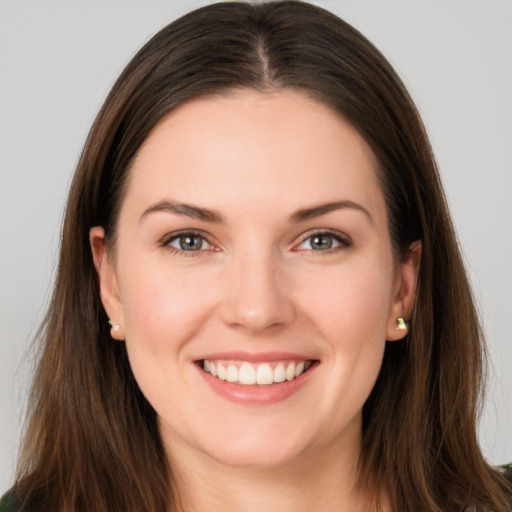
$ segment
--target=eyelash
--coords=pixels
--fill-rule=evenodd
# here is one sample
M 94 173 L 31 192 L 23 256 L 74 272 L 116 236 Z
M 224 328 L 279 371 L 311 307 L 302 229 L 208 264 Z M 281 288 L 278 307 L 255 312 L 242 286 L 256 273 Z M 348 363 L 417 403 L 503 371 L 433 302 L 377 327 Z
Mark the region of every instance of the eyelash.
M 164 247 L 171 253 L 179 256 L 188 257 L 192 257 L 196 256 L 200 253 L 204 252 L 204 248 L 196 251 L 189 251 L 182 249 L 176 248 L 170 245 L 170 243 L 183 237 L 197 237 L 201 239 L 208 244 L 212 249 L 214 246 L 208 239 L 203 232 L 199 231 L 189 230 L 182 230 L 184 231 L 175 232 L 169 235 L 167 235 L 161 240 L 160 244 Z M 216 251 L 213 248 L 212 251 Z
M 299 247 L 304 244 L 308 240 L 312 239 L 315 237 L 320 237 L 324 236 L 329 237 L 339 244 L 338 246 L 332 247 L 325 250 L 303 249 L 311 253 L 330 253 L 337 252 L 344 249 L 348 248 L 352 246 L 352 242 L 350 238 L 346 235 L 342 233 L 335 230 L 327 229 L 318 230 L 306 233 L 303 237 L 300 243 L 294 247 Z
M 205 249 L 193 250 L 188 251 L 171 246 L 170 243 L 182 237 L 197 237 L 208 244 L 213 252 L 216 252 L 215 246 L 208 239 L 202 231 L 184 230 L 166 236 L 161 240 L 160 244 L 164 247 L 171 253 L 179 256 L 190 257 L 194 257 L 205 251 Z M 303 249 L 311 253 L 330 253 L 345 249 L 352 246 L 352 242 L 348 236 L 337 231 L 328 229 L 324 229 L 306 233 L 302 238 L 299 244 L 295 245 L 293 250 L 298 251 L 297 247 L 299 247 L 312 238 L 325 236 L 333 239 L 340 245 L 333 247 L 323 250 Z

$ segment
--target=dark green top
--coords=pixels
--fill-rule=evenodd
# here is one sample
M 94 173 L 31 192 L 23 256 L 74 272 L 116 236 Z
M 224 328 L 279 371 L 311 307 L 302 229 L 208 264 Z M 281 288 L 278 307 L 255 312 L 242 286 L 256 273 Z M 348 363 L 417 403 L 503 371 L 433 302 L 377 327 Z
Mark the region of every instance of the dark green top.
M 16 500 L 12 492 L 7 492 L 0 500 L 0 512 L 17 512 L 17 506 Z M 507 465 L 503 466 L 504 472 L 508 479 L 512 482 L 512 463 Z
M 15 512 L 16 508 L 15 507 L 16 504 L 14 499 L 12 495 L 13 494 L 9 492 L 2 497 L 0 501 L 0 512 Z

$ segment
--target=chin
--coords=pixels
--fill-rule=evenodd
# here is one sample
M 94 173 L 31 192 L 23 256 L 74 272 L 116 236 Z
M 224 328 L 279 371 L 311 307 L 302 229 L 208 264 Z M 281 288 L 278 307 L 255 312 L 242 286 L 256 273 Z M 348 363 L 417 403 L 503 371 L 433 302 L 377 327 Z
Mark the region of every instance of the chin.
M 244 422 L 230 423 L 210 421 L 209 428 L 200 428 L 194 432 L 194 428 L 177 432 L 165 432 L 165 426 L 162 434 L 166 439 L 166 443 L 174 455 L 179 457 L 180 453 L 190 460 L 197 456 L 204 460 L 203 456 L 211 461 L 228 467 L 249 468 L 276 468 L 288 466 L 311 450 L 315 448 L 315 429 L 300 428 L 285 421 L 272 420 L 268 417 L 261 416 L 251 421 L 246 417 Z
M 220 450 L 211 451 L 209 455 L 220 464 L 231 467 L 244 468 L 265 468 L 267 469 L 284 467 L 294 463 L 302 455 L 304 450 L 297 447 L 279 445 L 278 443 L 267 443 L 263 440 L 258 443 L 250 444 L 243 442 L 226 447 Z

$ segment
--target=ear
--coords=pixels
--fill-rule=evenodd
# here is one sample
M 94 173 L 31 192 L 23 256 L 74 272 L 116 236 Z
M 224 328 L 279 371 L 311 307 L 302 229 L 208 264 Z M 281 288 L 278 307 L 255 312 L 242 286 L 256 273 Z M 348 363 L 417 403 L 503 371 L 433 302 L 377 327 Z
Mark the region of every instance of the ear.
M 408 331 L 408 323 L 412 314 L 415 300 L 422 248 L 422 241 L 415 241 L 410 245 L 404 258 L 397 268 L 393 293 L 392 301 L 387 323 L 387 334 L 386 339 L 389 341 L 395 341 L 404 338 Z M 397 318 L 403 318 L 407 324 L 407 329 L 397 329 Z
M 113 263 L 110 259 L 106 249 L 105 234 L 104 230 L 101 226 L 97 226 L 90 229 L 89 237 L 94 264 L 98 275 L 101 300 L 107 314 L 113 325 L 111 332 L 112 339 L 120 340 L 124 340 L 124 317 L 122 305 L 120 298 L 115 267 Z

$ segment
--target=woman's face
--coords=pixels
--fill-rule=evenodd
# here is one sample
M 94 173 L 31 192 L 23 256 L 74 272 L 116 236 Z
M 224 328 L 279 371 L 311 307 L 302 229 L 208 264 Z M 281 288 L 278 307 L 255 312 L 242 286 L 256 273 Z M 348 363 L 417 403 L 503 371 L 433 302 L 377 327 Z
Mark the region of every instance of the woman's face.
M 347 122 L 304 94 L 288 90 L 265 94 L 247 90 L 228 95 L 195 99 L 172 112 L 153 130 L 135 159 L 120 212 L 115 255 L 105 255 L 101 227 L 90 231 L 103 299 L 109 317 L 122 327 L 113 336 L 124 339 L 136 380 L 157 413 L 161 434 L 171 454 L 197 454 L 228 465 L 281 466 L 299 457 L 342 450 L 357 452 L 361 429 L 361 411 L 379 373 L 386 339 L 395 340 L 404 335 L 395 329 L 397 318 L 410 312 L 415 280 L 415 258 L 396 263 L 393 258 L 385 203 L 376 174 L 376 160 L 366 143 Z

